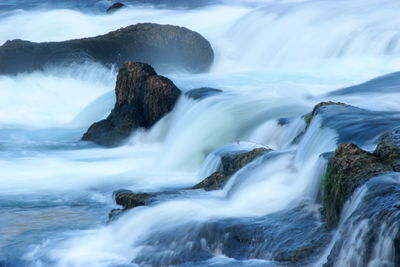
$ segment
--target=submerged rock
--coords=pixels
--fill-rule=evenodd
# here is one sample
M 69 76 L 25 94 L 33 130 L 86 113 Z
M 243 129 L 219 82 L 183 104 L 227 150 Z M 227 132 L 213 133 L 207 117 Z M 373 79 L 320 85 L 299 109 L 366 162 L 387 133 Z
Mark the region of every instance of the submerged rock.
M 222 171 L 215 172 L 209 176 L 199 183 L 192 187 L 192 189 L 203 189 L 207 191 L 221 189 L 226 183 L 233 174 L 256 158 L 261 155 L 265 152 L 271 150 L 266 148 L 260 147 L 262 148 L 257 148 L 252 150 L 248 152 L 243 152 L 226 155 L 221 158 Z
M 115 65 L 119 66 L 128 61 L 138 61 L 148 63 L 160 70 L 171 70 L 180 69 L 195 72 L 207 71 L 213 62 L 214 54 L 209 42 L 198 33 L 183 27 L 150 23 L 142 23 L 133 25 L 102 35 L 94 37 L 57 42 L 44 42 L 38 43 L 22 40 L 9 40 L 0 47 L 0 74 L 14 74 L 44 69 L 46 67 L 76 62 L 93 61 L 108 65 Z
M 348 87 L 334 91 L 328 94 L 328 96 L 344 96 L 354 94 L 373 94 L 380 93 L 378 94 L 387 93 L 398 93 L 399 89 L 400 79 L 400 72 L 396 72 L 388 74 L 373 79 L 358 85 Z
M 130 135 L 132 131 L 140 127 L 148 128 L 152 126 L 166 114 L 172 110 L 180 94 L 180 90 L 168 78 L 158 75 L 152 67 L 144 63 L 132 62 L 128 62 L 122 66 L 118 74 L 116 85 L 116 103 L 110 115 L 104 120 L 94 123 L 83 136 L 81 140 L 92 141 L 98 144 L 111 147 L 119 145 L 122 141 Z
M 368 179 L 381 173 L 393 170 L 389 165 L 382 162 L 382 160 L 373 154 L 365 151 L 353 144 L 348 143 L 346 144 L 341 144 L 337 149 L 334 156 L 329 162 L 323 184 L 323 206 L 327 227 L 330 228 L 336 227 L 340 219 L 341 212 L 345 203 L 359 185 Z
M 219 89 L 204 87 L 200 87 L 202 88 L 193 89 L 186 92 L 185 95 L 186 96 L 195 100 L 199 100 L 212 96 L 222 93 L 223 91 Z
M 334 130 L 338 136 L 338 143 L 352 143 L 363 147 L 375 145 L 380 136 L 385 133 L 400 125 L 400 112 L 386 111 L 376 111 L 364 109 L 342 103 L 330 102 L 323 102 L 314 107 L 312 114 L 305 116 L 305 120 L 310 122 L 315 119 L 318 119 L 321 128 L 328 128 Z
M 124 4 L 120 2 L 117 2 L 113 4 L 106 10 L 106 13 L 113 13 L 122 8 L 126 7 L 125 4 Z
M 323 226 L 317 209 L 310 205 L 302 205 L 297 207 L 263 216 L 232 218 L 214 218 L 201 223 L 192 222 L 173 224 L 163 231 L 154 231 L 144 239 L 140 240 L 142 249 L 132 261 L 141 266 L 167 266 L 184 264 L 190 262 L 197 266 L 209 266 L 203 262 L 213 258 L 216 252 L 236 260 L 257 259 L 274 261 L 273 267 L 277 265 L 290 266 L 306 266 L 316 260 L 329 239 L 329 234 Z M 190 244 L 183 247 L 182 244 Z

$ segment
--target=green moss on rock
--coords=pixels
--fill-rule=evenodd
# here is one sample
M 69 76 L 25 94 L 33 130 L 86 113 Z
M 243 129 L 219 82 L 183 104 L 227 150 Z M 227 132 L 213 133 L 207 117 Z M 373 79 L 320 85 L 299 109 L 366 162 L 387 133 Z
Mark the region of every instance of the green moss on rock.
M 337 149 L 334 156 L 330 161 L 323 181 L 323 204 L 324 214 L 328 228 L 332 228 L 338 225 L 341 212 L 346 201 L 360 184 L 370 178 L 386 171 L 392 171 L 391 167 L 373 154 L 365 151 L 353 144 L 348 143 L 346 144 L 341 144 Z

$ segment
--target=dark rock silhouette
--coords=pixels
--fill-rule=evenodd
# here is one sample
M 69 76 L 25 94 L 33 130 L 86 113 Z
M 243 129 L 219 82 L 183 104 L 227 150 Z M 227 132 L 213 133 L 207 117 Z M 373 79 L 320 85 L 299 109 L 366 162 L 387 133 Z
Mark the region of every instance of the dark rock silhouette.
M 118 74 L 116 85 L 116 103 L 110 115 L 104 120 L 94 123 L 83 136 L 81 140 L 92 141 L 98 144 L 111 147 L 118 145 L 136 129 L 140 127 L 147 128 L 152 126 L 166 114 L 172 110 L 181 92 L 168 78 L 158 75 L 151 66 L 143 63 L 133 62 L 128 62 L 122 66 Z
M 74 62 L 81 63 L 85 61 L 95 61 L 109 66 L 114 65 L 120 66 L 127 61 L 138 61 L 150 64 L 162 71 L 181 70 L 195 72 L 207 71 L 213 62 L 214 54 L 209 42 L 199 34 L 186 28 L 169 25 L 162 25 L 150 23 L 142 23 L 133 25 L 102 35 L 94 37 L 57 42 L 43 42 L 39 43 L 22 40 L 9 40 L 0 47 L 0 74 L 14 74 L 41 70 L 47 67 L 65 64 L 70 64 Z
M 124 4 L 120 2 L 117 2 L 113 4 L 106 10 L 107 11 L 105 12 L 110 14 L 116 12 L 116 11 L 121 9 L 122 8 L 126 7 L 125 4 Z

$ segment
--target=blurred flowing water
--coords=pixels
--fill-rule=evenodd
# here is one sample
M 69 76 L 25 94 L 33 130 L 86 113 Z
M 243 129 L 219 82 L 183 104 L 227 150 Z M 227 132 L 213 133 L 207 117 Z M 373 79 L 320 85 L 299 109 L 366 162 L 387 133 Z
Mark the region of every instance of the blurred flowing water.
M 393 0 L 328 1 L 324 0 L 216 1 L 124 1 L 129 7 L 109 15 L 104 11 L 113 1 L 42 0 L 11 0 L 0 4 L 0 44 L 15 38 L 37 41 L 55 41 L 94 36 L 140 22 L 151 22 L 184 26 L 199 32 L 209 40 L 216 54 L 215 61 L 210 72 L 196 75 L 181 72 L 161 73 L 172 79 L 182 91 L 205 86 L 221 89 L 225 92 L 199 101 L 182 97 L 173 111 L 148 131 L 136 131 L 123 147 L 108 149 L 78 141 L 86 129 L 94 122 L 107 116 L 115 101 L 113 93 L 117 71 L 92 62 L 13 76 L 0 76 L 0 265 L 15 266 L 160 266 L 170 265 L 193 266 L 277 266 L 272 258 L 283 257 L 281 251 L 292 235 L 301 228 L 304 232 L 288 245 L 296 248 L 302 246 L 307 238 L 329 239 L 329 233 L 324 233 L 318 211 L 320 184 L 327 162 L 323 155 L 334 150 L 340 141 L 353 142 L 370 150 L 379 135 L 399 124 L 400 96 L 397 90 L 397 73 L 346 91 L 333 91 L 400 70 L 400 21 L 398 14 L 400 3 Z M 259 146 L 271 147 L 275 152 L 265 154 L 234 175 L 224 189 L 210 192 L 184 190 L 179 194 L 161 201 L 150 207 L 141 207 L 128 212 L 112 223 L 107 223 L 108 212 L 114 207 L 112 192 L 123 187 L 138 192 L 174 191 L 191 187 L 219 168 L 221 154 Z M 366 249 L 347 240 L 332 244 L 342 237 L 339 232 L 322 245 L 316 257 L 303 264 L 318 265 L 326 262 L 331 249 L 338 259 L 338 266 L 366 266 L 354 253 L 347 257 L 341 251 Z M 339 110 L 333 112 L 334 116 L 318 116 L 303 135 L 306 126 L 302 116 L 311 111 L 314 105 L 325 100 L 339 101 L 377 112 L 357 111 L 351 119 Z M 249 233 L 258 230 L 264 234 L 247 251 L 228 235 L 235 231 Z M 388 234 L 388 239 L 378 241 L 374 251 L 390 243 L 394 231 L 390 225 L 381 231 Z M 393 258 L 391 250 L 382 258 L 371 258 L 371 266 L 377 266 Z M 387 182 L 397 189 L 398 177 L 393 174 Z M 350 232 L 349 223 L 339 227 L 341 232 Z M 356 207 L 363 218 L 366 207 Z M 362 223 L 357 229 L 362 233 L 368 230 Z M 377 129 L 377 120 L 388 122 Z M 355 136 L 343 130 L 350 126 Z M 292 214 L 298 214 L 299 221 L 293 221 Z M 387 216 L 391 220 L 399 214 L 395 213 Z

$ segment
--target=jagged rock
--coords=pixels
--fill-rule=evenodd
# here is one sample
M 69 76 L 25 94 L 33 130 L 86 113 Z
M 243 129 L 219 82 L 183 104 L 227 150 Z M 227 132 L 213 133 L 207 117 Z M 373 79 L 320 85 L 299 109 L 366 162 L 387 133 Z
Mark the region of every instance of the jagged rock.
M 44 42 L 38 43 L 22 40 L 9 40 L 0 47 L 0 74 L 14 74 L 44 69 L 46 67 L 76 62 L 93 61 L 108 65 L 115 65 L 119 66 L 128 61 L 138 61 L 148 63 L 160 70 L 166 71 L 180 69 L 195 72 L 207 71 L 213 62 L 214 54 L 209 42 L 199 34 L 186 28 L 169 25 L 162 25 L 151 23 L 142 23 L 133 25 L 102 35 L 94 37 L 57 42 Z
M 122 8 L 126 7 L 125 4 L 118 2 L 117 2 L 113 4 L 106 10 L 106 13 L 113 13 Z
M 144 63 L 132 62 L 128 62 L 122 66 L 118 74 L 116 85 L 116 103 L 110 115 L 104 120 L 94 123 L 83 136 L 81 140 L 92 141 L 98 144 L 110 147 L 119 145 L 122 141 L 130 135 L 132 131 L 140 127 L 148 128 L 152 126 L 166 114 L 172 110 L 180 94 L 180 90 L 168 78 L 158 75 L 152 67 Z
M 193 89 L 186 92 L 185 95 L 186 96 L 195 100 L 200 100 L 223 92 L 223 91 L 219 89 L 204 87 L 200 87 L 202 88 Z
M 400 171 L 400 127 L 395 129 L 390 132 L 385 134 L 380 138 L 379 142 L 375 151 L 375 155 L 379 157 L 386 162 L 391 165 L 395 172 L 396 171 Z
M 365 151 L 353 144 L 348 143 L 344 144 L 341 144 L 337 149 L 334 156 L 329 162 L 323 184 L 323 212 L 326 220 L 327 228 L 333 228 L 338 224 L 341 212 L 346 201 L 360 184 L 366 181 L 367 179 L 387 171 L 392 171 L 392 169 L 389 165 L 382 162 L 380 158 L 377 157 L 373 154 Z
M 233 174 L 250 162 L 267 151 L 271 150 L 266 148 L 260 147 L 262 148 L 257 148 L 252 150 L 248 152 L 242 152 L 229 155 L 226 155 L 221 158 L 222 170 L 215 172 L 209 176 L 199 183 L 192 187 L 192 189 L 203 189 L 207 191 L 214 190 L 222 188 Z

